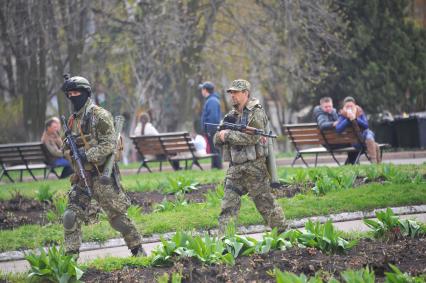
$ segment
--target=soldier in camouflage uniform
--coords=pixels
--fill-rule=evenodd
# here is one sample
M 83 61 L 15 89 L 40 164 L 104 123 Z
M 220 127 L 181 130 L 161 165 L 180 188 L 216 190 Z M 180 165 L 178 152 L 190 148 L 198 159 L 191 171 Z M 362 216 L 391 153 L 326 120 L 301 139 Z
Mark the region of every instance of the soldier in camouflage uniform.
M 73 105 L 74 111 L 68 122 L 69 127 L 76 138 L 79 154 L 82 160 L 92 193 L 92 197 L 97 201 L 107 216 L 112 227 L 121 233 L 128 247 L 135 256 L 144 254 L 141 242 L 141 238 L 134 225 L 126 214 L 130 204 L 117 177 L 112 184 L 105 185 L 100 183 L 99 177 L 102 173 L 104 164 L 108 156 L 113 152 L 116 142 L 114 138 L 115 130 L 112 116 L 107 110 L 95 105 L 91 99 L 91 86 L 86 78 L 76 76 L 65 80 L 62 89 Z M 69 193 L 68 205 L 63 217 L 65 248 L 67 253 L 78 256 L 82 238 L 81 225 L 86 219 L 91 200 L 82 180 L 80 180 L 78 175 L 74 174 L 71 178 L 72 187 Z M 73 159 L 72 160 L 74 171 L 79 172 Z M 63 148 L 66 152 L 70 150 Z
M 222 147 L 224 160 L 231 162 L 226 174 L 224 194 L 221 211 L 219 218 L 219 233 L 223 235 L 225 233 L 227 225 L 231 222 L 235 224 L 240 207 L 241 202 L 240 198 L 243 194 L 247 194 L 251 197 L 264 220 L 271 227 L 276 227 L 280 233 L 285 231 L 287 227 L 283 211 L 281 207 L 276 202 L 272 194 L 269 180 L 270 176 L 267 170 L 266 157 L 268 154 L 268 149 L 266 138 L 256 135 L 250 135 L 242 132 L 230 130 L 221 130 L 215 134 L 214 139 L 215 144 Z M 268 119 L 264 110 L 257 99 L 250 98 L 250 84 L 248 81 L 239 79 L 232 82 L 231 86 L 227 91 L 231 96 L 234 109 L 225 116 L 223 121 L 228 122 L 243 124 L 266 131 L 268 124 Z

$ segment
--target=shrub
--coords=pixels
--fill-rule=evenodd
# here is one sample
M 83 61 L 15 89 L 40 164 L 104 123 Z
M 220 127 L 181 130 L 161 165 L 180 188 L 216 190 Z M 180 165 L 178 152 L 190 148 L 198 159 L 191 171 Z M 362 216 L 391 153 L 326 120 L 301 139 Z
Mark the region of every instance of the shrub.
M 347 189 L 352 188 L 357 176 L 357 172 L 349 171 L 351 172 L 341 171 L 334 171 L 328 168 L 324 173 L 320 171 L 313 177 L 315 185 L 312 189 L 315 194 L 319 195 L 323 195 L 331 191 L 343 189 Z
M 234 259 L 231 254 L 226 251 L 224 243 L 220 239 L 206 235 L 203 237 L 190 235 L 184 232 L 177 232 L 171 239 L 167 241 L 163 239 L 161 241 L 161 245 L 153 250 L 152 265 L 161 265 L 170 263 L 173 256 L 184 257 L 194 257 L 204 263 L 212 264 L 215 263 L 223 263 L 232 264 L 234 263 Z
M 374 237 L 379 238 L 383 237 L 388 239 L 393 238 L 397 238 L 401 236 L 406 236 L 415 237 L 422 232 L 421 226 L 415 221 L 411 220 L 400 220 L 398 216 L 396 216 L 390 208 L 387 208 L 386 211 L 379 211 L 375 213 L 378 220 L 366 219 L 363 220 L 365 224 L 373 230 Z
M 304 184 L 308 181 L 308 174 L 306 170 L 302 169 L 296 169 L 296 172 L 293 174 L 288 174 L 288 171 L 284 171 L 284 173 L 282 176 L 282 181 L 283 183 L 294 184 L 299 184 L 303 185 Z
M 230 264 L 234 264 L 235 261 L 233 256 L 226 251 L 224 244 L 221 240 L 215 237 L 211 237 L 207 235 L 203 237 L 199 236 L 195 236 L 189 240 L 188 249 L 194 251 L 194 254 L 197 259 L 204 263 L 210 264 L 223 263 Z
M 274 268 L 273 275 L 275 275 L 275 279 L 277 283 L 321 283 L 323 282 L 321 278 L 313 277 L 312 277 L 308 279 L 304 274 L 300 274 L 299 276 L 291 272 L 283 272 L 278 269 L 278 268 Z M 334 281 L 330 280 L 329 282 L 339 282 L 335 280 Z
M 66 209 L 68 203 L 68 199 L 66 195 L 63 193 L 57 193 L 53 198 L 53 200 L 52 200 L 54 208 L 48 211 L 47 214 L 47 218 L 49 222 L 61 222 L 62 217 Z
M 240 254 L 243 255 L 249 255 L 253 253 L 257 242 L 254 238 L 243 236 L 237 235 L 234 235 L 230 236 L 223 237 L 222 240 L 225 246 L 226 251 L 231 254 L 234 258 L 237 258 Z
M 381 171 L 380 171 L 378 166 L 369 166 L 367 170 L 366 171 L 365 175 L 367 180 L 372 182 L 380 178 L 382 175 Z
M 253 250 L 257 253 L 267 253 L 272 250 L 284 250 L 287 248 L 292 247 L 292 243 L 284 239 L 283 234 L 278 234 L 277 229 L 275 228 L 270 232 L 268 232 L 263 235 L 263 237 L 262 241 L 258 241 Z
M 142 219 L 142 208 L 140 206 L 134 205 L 130 205 L 128 209 L 127 208 L 127 213 L 130 218 L 137 221 Z
M 342 232 L 335 229 L 330 219 L 324 224 L 317 222 L 313 222 L 309 220 L 305 225 L 306 232 L 302 233 L 298 238 L 298 242 L 304 246 L 316 248 L 324 252 L 330 253 L 333 252 L 340 252 L 352 248 L 356 243 L 356 241 L 348 241 L 341 237 Z
M 171 279 L 169 274 L 165 273 L 161 276 L 157 278 L 157 282 L 160 283 L 170 283 L 168 282 L 175 283 L 181 283 L 182 281 L 182 275 L 181 273 L 177 273 L 173 272 L 171 275 Z
M 179 207 L 183 207 L 188 205 L 188 203 L 185 198 L 185 194 L 183 193 L 176 193 L 176 198 L 174 201 L 170 201 L 165 198 L 163 200 L 161 203 L 158 203 L 154 205 L 154 212 L 158 212 L 171 211 Z
M 185 175 L 181 175 L 174 178 L 169 177 L 167 178 L 169 183 L 165 190 L 166 193 L 170 193 L 174 194 L 179 192 L 182 193 L 186 193 L 198 189 L 197 187 L 199 183 L 195 182 L 193 182 L 190 178 L 183 176 Z
M 303 274 L 297 275 L 291 272 L 283 272 L 277 268 L 275 268 L 271 275 L 275 277 L 277 283 L 320 283 L 324 282 L 318 274 L 314 277 L 307 277 Z M 375 283 L 375 276 L 373 271 L 370 271 L 368 267 L 367 268 L 355 271 L 350 270 L 342 272 L 340 275 L 344 281 L 344 282 L 349 283 Z M 332 278 L 325 282 L 332 283 L 339 283 L 339 281 L 334 278 Z
M 215 190 L 210 190 L 205 194 L 206 202 L 208 205 L 213 206 L 218 206 L 223 198 L 224 194 L 224 186 L 223 184 L 219 184 L 216 188 Z
M 359 282 L 366 283 L 374 283 L 375 281 L 375 275 L 373 270 L 370 270 L 367 266 L 365 269 L 355 270 L 356 271 L 352 270 L 345 271 L 341 273 L 341 277 L 343 278 L 346 283 L 361 283 Z
M 417 173 L 413 176 L 409 173 L 401 170 L 399 169 L 395 166 L 391 164 L 385 164 L 383 168 L 383 177 L 384 177 L 386 181 L 397 184 L 416 183 L 421 183 L 423 180 L 422 176 Z
M 413 277 L 406 273 L 402 273 L 397 267 L 391 264 L 389 264 L 390 268 L 391 268 L 392 272 L 385 272 L 386 279 L 385 282 L 388 283 L 422 283 L 426 282 L 425 278 L 419 277 Z
M 30 264 L 29 278 L 36 278 L 40 279 L 44 282 L 59 282 L 63 283 L 70 282 L 80 282 L 79 280 L 83 274 L 83 271 L 78 267 L 75 259 L 70 255 L 66 255 L 62 246 L 58 249 L 54 246 L 49 248 L 47 253 L 40 247 L 40 256 L 33 253 L 28 254 L 25 258 Z
M 318 195 L 324 195 L 328 192 L 336 190 L 340 188 L 340 186 L 337 179 L 335 179 L 331 178 L 326 175 L 322 175 L 324 176 L 317 178 L 316 182 L 315 180 L 315 185 L 312 189 L 313 192 Z
M 152 265 L 161 265 L 165 264 L 170 263 L 172 255 L 175 255 L 175 251 L 180 247 L 186 247 L 190 237 L 190 235 L 183 232 L 179 231 L 169 240 L 161 239 L 161 244 L 154 249 L 152 253 L 153 257 L 152 258 Z
M 53 195 L 54 194 L 50 192 L 50 186 L 46 185 L 40 186 L 37 192 L 36 199 L 40 201 L 41 202 L 48 202 L 52 201 Z

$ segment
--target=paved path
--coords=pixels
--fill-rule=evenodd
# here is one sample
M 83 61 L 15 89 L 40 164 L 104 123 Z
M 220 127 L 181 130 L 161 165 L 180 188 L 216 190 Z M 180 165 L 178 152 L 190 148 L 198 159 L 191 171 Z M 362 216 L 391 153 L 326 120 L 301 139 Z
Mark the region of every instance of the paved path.
M 126 246 L 123 245 L 115 247 L 84 251 L 80 253 L 79 263 L 90 261 L 96 258 L 110 256 L 119 257 L 127 257 L 131 255 L 129 251 Z M 24 272 L 29 269 L 29 263 L 25 260 L 17 260 L 11 261 L 0 262 L 0 271 L 6 273 L 13 272 L 11 273 Z M 360 220 L 349 220 L 351 221 L 334 222 L 335 227 L 340 230 L 348 232 L 357 231 L 367 231 L 368 227 Z M 416 214 L 402 215 L 400 217 L 404 219 L 415 219 L 421 222 L 426 223 L 426 213 L 420 213 Z M 149 255 L 154 248 L 160 243 L 158 242 L 152 242 L 154 243 L 149 243 L 142 245 Z M 249 236 L 259 240 L 262 238 L 263 233 L 256 233 L 252 234 L 246 234 Z

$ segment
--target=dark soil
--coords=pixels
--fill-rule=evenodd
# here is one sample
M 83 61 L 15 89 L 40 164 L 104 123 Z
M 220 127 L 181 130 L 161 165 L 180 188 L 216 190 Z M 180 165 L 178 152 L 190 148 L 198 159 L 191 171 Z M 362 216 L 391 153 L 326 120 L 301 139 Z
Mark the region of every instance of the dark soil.
M 153 206 L 157 203 L 161 203 L 165 198 L 169 201 L 174 201 L 176 198 L 174 194 L 169 194 L 165 195 L 160 192 L 156 191 L 149 192 L 127 192 L 132 204 L 137 205 L 143 208 L 143 213 L 149 213 L 153 211 Z M 192 191 L 185 194 L 185 199 L 189 202 L 200 203 L 205 201 L 205 194 L 210 190 L 214 190 L 217 184 L 212 183 L 210 184 L 197 185 L 198 189 Z
M 8 201 L 0 201 L 0 229 L 11 229 L 26 224 L 36 224 L 43 225 L 48 223 L 45 217 L 45 211 L 51 209 L 51 205 L 47 202 L 42 202 L 35 200 L 28 199 L 19 195 Z
M 266 254 L 237 258 L 235 266 L 218 265 L 208 266 L 202 264 L 195 260 L 180 260 L 170 267 L 157 268 L 144 268 L 128 267 L 122 270 L 107 272 L 91 269 L 87 270 L 81 280 L 87 282 L 155 282 L 157 278 L 165 273 L 181 272 L 184 277 L 183 282 L 276 282 L 268 273 L 276 267 L 283 271 L 290 271 L 298 274 L 302 273 L 311 276 L 320 270 L 325 278 L 332 276 L 338 277 L 340 272 L 349 269 L 360 269 L 368 266 L 374 270 L 378 281 L 384 281 L 384 272 L 390 271 L 388 263 L 394 264 L 403 271 L 415 275 L 426 274 L 426 237 L 417 239 L 404 239 L 392 242 L 373 241 L 365 239 L 359 242 L 357 246 L 344 254 L 327 255 L 318 250 L 307 248 L 294 248 L 284 251 L 276 251 Z

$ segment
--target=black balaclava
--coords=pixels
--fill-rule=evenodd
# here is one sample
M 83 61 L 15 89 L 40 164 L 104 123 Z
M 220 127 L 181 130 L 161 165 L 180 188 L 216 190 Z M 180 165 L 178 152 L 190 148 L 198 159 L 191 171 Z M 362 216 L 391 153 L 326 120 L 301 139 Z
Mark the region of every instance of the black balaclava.
M 80 90 L 78 91 L 82 94 L 78 96 L 73 96 L 69 97 L 72 103 L 74 108 L 74 112 L 78 112 L 85 104 L 89 96 L 89 94 L 84 90 Z

